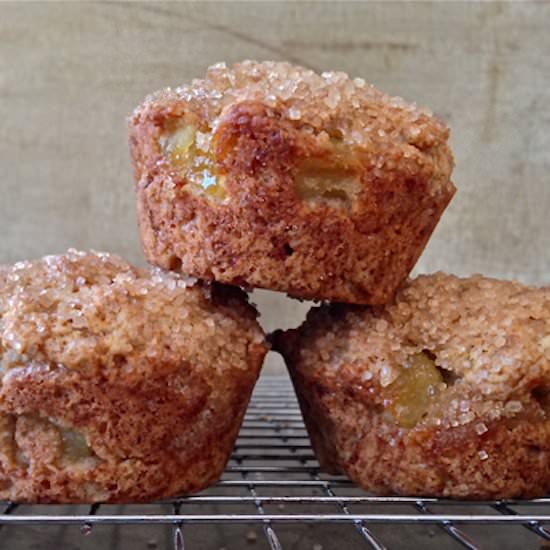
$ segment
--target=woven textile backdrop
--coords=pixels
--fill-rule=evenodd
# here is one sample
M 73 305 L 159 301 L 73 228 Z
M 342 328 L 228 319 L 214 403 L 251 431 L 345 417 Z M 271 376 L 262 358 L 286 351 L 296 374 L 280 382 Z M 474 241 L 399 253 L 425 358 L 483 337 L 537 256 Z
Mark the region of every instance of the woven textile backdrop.
M 31 3 L 0 4 L 0 250 L 0 264 L 62 251 L 71 246 L 116 251 L 135 263 L 142 262 L 136 230 L 134 202 L 126 142 L 125 117 L 147 92 L 200 76 L 208 65 L 222 59 L 230 63 L 244 58 L 285 59 L 321 70 L 343 70 L 362 77 L 388 92 L 430 107 L 450 124 L 456 163 L 454 180 L 459 190 L 417 267 L 417 271 L 445 270 L 462 274 L 478 272 L 536 283 L 550 282 L 550 85 L 550 4 L 510 3 L 285 3 L 202 3 L 83 4 Z M 265 291 L 255 294 L 267 329 L 298 324 L 308 306 Z

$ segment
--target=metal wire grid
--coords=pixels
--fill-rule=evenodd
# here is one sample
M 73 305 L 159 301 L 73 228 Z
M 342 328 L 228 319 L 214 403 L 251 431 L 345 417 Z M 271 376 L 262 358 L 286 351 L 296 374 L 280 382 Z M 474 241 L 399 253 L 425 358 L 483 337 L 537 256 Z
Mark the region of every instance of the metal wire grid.
M 43 526 L 78 525 L 82 534 L 89 534 L 96 525 L 168 525 L 172 529 L 171 544 L 175 550 L 187 548 L 188 535 L 196 524 L 258 526 L 263 533 L 265 547 L 271 550 L 282 550 L 286 533 L 296 531 L 297 527 L 327 525 L 340 529 L 336 541 L 351 529 L 356 533 L 351 545 L 381 550 L 398 546 L 405 548 L 447 548 L 449 543 L 471 549 L 504 547 L 491 545 L 499 536 L 499 526 L 513 526 L 515 531 L 505 534 L 506 540 L 514 541 L 510 547 L 540 547 L 539 542 L 550 541 L 550 532 L 542 525 L 550 523 L 550 498 L 522 501 L 473 503 L 437 500 L 432 498 L 375 497 L 361 491 L 343 476 L 329 476 L 321 472 L 311 449 L 290 381 L 282 377 L 264 377 L 257 385 L 230 461 L 222 479 L 216 486 L 198 495 L 150 505 L 120 506 L 94 505 L 79 514 L 80 507 L 62 506 L 62 513 L 55 512 L 61 507 L 47 506 L 30 506 L 5 503 L 0 519 L 0 526 Z M 485 530 L 478 529 L 473 537 L 471 527 L 483 525 Z M 320 543 L 309 548 L 323 548 Z

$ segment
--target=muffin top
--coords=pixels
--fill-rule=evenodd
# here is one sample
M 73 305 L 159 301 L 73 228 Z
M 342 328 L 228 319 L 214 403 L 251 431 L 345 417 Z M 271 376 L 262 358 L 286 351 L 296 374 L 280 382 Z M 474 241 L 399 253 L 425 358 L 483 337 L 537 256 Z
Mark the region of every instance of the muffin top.
M 235 365 L 245 367 L 243 360 L 250 346 L 263 346 L 263 334 L 255 319 L 256 313 L 240 291 L 198 284 L 177 274 L 135 268 L 117 256 L 104 253 L 69 250 L 65 255 L 47 256 L 40 260 L 20 262 L 0 270 L 0 365 L 4 371 L 18 367 L 44 369 L 67 368 L 94 375 L 100 372 L 104 377 L 118 376 L 142 378 L 150 372 L 171 371 L 188 362 L 195 368 L 222 369 Z
M 159 120 L 166 116 L 186 115 L 190 119 L 196 118 L 201 129 L 197 139 L 199 147 L 208 155 L 213 135 L 226 118 L 234 118 L 232 111 L 239 105 L 261 105 L 274 111 L 277 116 L 314 137 L 319 147 L 331 148 L 335 145 L 368 151 L 375 151 L 379 154 L 378 171 L 392 170 L 395 166 L 384 166 L 391 159 L 385 157 L 384 148 L 394 151 L 399 146 L 405 162 L 416 157 L 419 150 L 437 158 L 445 177 L 434 178 L 433 186 L 452 187 L 448 179 L 452 166 L 452 159 L 446 145 L 449 133 L 447 126 L 428 111 L 397 97 L 388 96 L 360 78 L 351 78 L 344 72 L 324 72 L 320 75 L 309 69 L 284 62 L 265 61 L 261 62 L 247 60 L 229 67 L 223 62 L 209 67 L 205 79 L 194 79 L 191 84 L 159 91 L 147 97 L 144 103 L 135 110 L 130 125 L 151 117 Z M 396 163 L 396 158 L 392 155 L 391 162 Z
M 419 277 L 406 283 L 397 294 L 393 303 L 384 307 L 367 307 L 328 305 L 313 309 L 300 329 L 282 337 L 277 345 L 307 372 L 322 371 L 326 377 L 350 377 L 359 387 L 376 385 L 380 395 L 388 397 L 407 382 L 406 392 L 422 386 L 445 389 L 447 409 L 456 408 L 453 418 L 468 418 L 471 400 L 486 400 L 496 415 L 501 404 L 511 414 L 519 412 L 524 405 L 535 400 L 546 408 L 550 389 L 550 288 L 534 288 L 515 282 L 492 279 L 477 275 L 467 278 L 438 273 Z
M 217 119 L 229 104 L 250 100 L 259 100 L 268 106 L 278 109 L 282 116 L 315 130 L 327 132 L 327 139 L 332 133 L 341 132 L 344 141 L 358 145 L 367 144 L 370 140 L 385 139 L 392 141 L 407 142 L 420 148 L 428 147 L 448 137 L 448 130 L 445 124 L 434 117 L 430 111 L 418 108 L 414 103 L 407 103 L 402 98 L 388 96 L 360 78 L 351 78 L 344 72 L 324 72 L 320 75 L 309 69 L 284 62 L 246 60 L 228 67 L 224 62 L 209 66 L 205 79 L 194 79 L 190 85 L 183 85 L 174 89 L 167 88 L 153 94 L 146 99 L 145 105 L 169 98 L 184 100 L 190 109 L 214 125 Z M 137 113 L 145 107 L 139 107 Z

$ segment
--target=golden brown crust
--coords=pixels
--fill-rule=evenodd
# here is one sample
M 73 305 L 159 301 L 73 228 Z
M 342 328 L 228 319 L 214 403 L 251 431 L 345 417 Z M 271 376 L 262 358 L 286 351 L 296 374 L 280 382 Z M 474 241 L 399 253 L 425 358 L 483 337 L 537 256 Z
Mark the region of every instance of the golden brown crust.
M 3 374 L 0 395 L 0 498 L 18 501 L 39 502 L 146 501 L 200 490 L 219 479 L 230 453 L 267 348 L 254 311 L 240 291 L 196 284 L 177 275 L 133 268 L 114 255 L 69 251 L 65 256 L 51 256 L 35 262 L 22 262 L 8 269 L 0 291 L 0 364 Z
M 493 280 L 479 276 L 463 279 L 441 273 L 420 277 L 404 286 L 392 304 L 385 307 L 324 306 L 311 311 L 306 322 L 297 330 L 276 334 L 275 345 L 284 355 L 296 389 L 313 445 L 323 467 L 342 470 L 363 488 L 382 494 L 429 495 L 456 498 L 487 499 L 541 496 L 550 490 L 550 289 L 528 287 L 515 282 Z M 400 376 L 409 358 L 419 353 L 428 353 L 445 379 L 421 418 L 413 427 L 402 427 L 391 414 L 391 389 Z
M 447 145 L 448 129 L 430 114 L 338 72 L 320 75 L 285 63 L 244 62 L 229 69 L 217 66 L 210 69 L 205 80 L 195 81 L 188 87 L 162 91 L 146 99 L 129 120 L 130 148 L 134 165 L 141 237 L 147 259 L 164 268 L 175 268 L 203 279 L 284 291 L 295 297 L 359 303 L 385 303 L 414 265 L 455 190 L 450 180 L 453 159 Z M 160 146 L 167 130 L 174 122 L 183 121 L 211 134 L 207 148 L 224 187 L 225 199 L 214 198 L 194 187 L 185 175 L 176 172 Z M 298 195 L 295 184 L 305 166 L 322 166 L 338 180 L 347 177 L 358 186 L 349 202 L 338 206 L 329 200 L 305 200 Z

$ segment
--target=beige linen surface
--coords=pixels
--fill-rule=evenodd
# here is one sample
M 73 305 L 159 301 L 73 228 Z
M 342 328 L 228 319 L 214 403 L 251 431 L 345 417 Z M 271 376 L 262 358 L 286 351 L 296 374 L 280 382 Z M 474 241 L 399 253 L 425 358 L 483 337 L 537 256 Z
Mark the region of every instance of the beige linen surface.
M 126 140 L 125 116 L 151 91 L 201 76 L 207 65 L 220 60 L 232 62 L 245 58 L 285 59 L 321 70 L 343 70 L 367 80 L 384 90 L 431 108 L 449 123 L 456 164 L 454 180 L 459 190 L 418 265 L 417 271 L 447 270 L 461 275 L 478 272 L 496 276 L 516 277 L 530 284 L 550 281 L 550 109 L 550 32 L 550 5 L 523 3 L 266 3 L 221 3 L 174 4 L 0 3 L 0 231 L 0 264 L 66 250 L 69 246 L 110 250 L 136 263 L 142 262 L 135 225 L 135 210 Z M 308 306 L 262 290 L 254 295 L 267 329 L 297 325 Z

